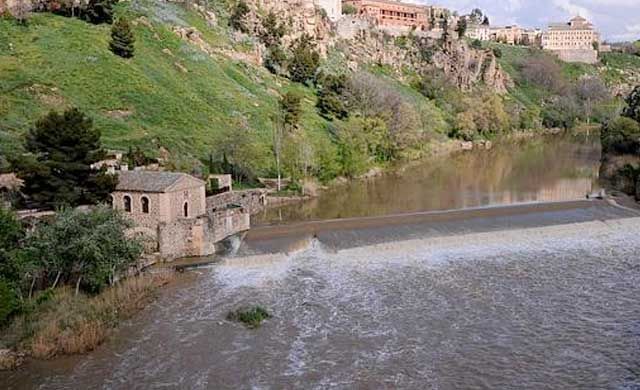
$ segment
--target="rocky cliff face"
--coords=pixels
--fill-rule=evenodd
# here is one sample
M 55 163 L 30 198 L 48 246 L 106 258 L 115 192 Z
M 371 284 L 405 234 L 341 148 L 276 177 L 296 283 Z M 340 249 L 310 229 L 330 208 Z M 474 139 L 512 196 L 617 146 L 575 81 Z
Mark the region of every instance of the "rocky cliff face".
M 287 29 L 287 33 L 281 42 L 286 46 L 303 34 L 307 34 L 311 36 L 316 40 L 319 49 L 324 55 L 332 44 L 332 25 L 329 19 L 319 9 L 315 0 L 249 0 L 248 4 L 252 10 L 248 18 L 249 27 L 257 34 L 263 29 L 260 20 L 267 12 L 273 12 L 277 15 L 279 20 L 285 22 Z
M 399 40 L 386 35 L 373 27 L 369 29 L 362 29 L 340 45 L 341 49 L 345 52 L 352 68 L 363 63 L 373 63 L 389 66 L 401 73 L 403 67 L 409 67 L 418 73 L 434 68 L 442 70 L 450 81 L 462 90 L 467 91 L 482 83 L 497 93 L 506 93 L 512 82 L 508 75 L 501 68 L 492 50 L 478 50 L 470 48 L 464 41 L 450 40 L 443 45 L 439 39 L 425 37 L 412 39 L 404 38 Z

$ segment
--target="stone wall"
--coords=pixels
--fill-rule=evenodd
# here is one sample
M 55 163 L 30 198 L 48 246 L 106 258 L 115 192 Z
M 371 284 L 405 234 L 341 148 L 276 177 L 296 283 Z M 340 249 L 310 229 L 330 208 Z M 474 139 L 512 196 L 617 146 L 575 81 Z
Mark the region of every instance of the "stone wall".
M 576 50 L 555 50 L 549 51 L 558 56 L 560 60 L 567 62 L 574 62 L 579 63 L 594 64 L 598 62 L 598 53 L 596 50 L 588 49 L 580 49 Z
M 219 242 L 235 234 L 246 231 L 250 229 L 250 214 L 241 208 L 229 208 L 209 213 L 209 237 L 212 242 Z
M 229 192 L 207 197 L 206 202 L 206 208 L 209 213 L 227 208 L 228 205 L 236 205 L 241 207 L 250 214 L 254 214 L 262 210 L 266 205 L 266 191 L 261 189 L 253 189 L 255 190 L 235 191 Z
M 158 243 L 159 251 L 166 260 L 171 260 L 182 257 L 188 257 L 207 256 L 215 253 L 214 241 L 210 238 L 212 236 L 209 225 L 209 219 L 205 216 L 193 219 L 183 219 L 168 223 L 161 223 L 158 228 Z
M 112 195 L 112 204 L 114 209 L 123 211 L 123 214 L 135 222 L 137 226 L 140 226 L 155 230 L 159 222 L 168 222 L 167 213 L 163 206 L 166 202 L 164 198 L 168 194 L 131 192 L 114 192 Z M 131 212 L 124 212 L 124 196 L 129 196 L 131 199 Z M 143 197 L 149 200 L 149 213 L 142 213 L 142 199 Z
M 169 213 L 169 220 L 173 220 L 179 218 L 184 218 L 184 205 L 186 201 L 189 207 L 188 216 L 190 218 L 201 216 L 206 213 L 206 195 L 204 186 L 198 188 L 194 188 L 182 191 L 173 192 L 168 194 L 168 199 L 169 203 L 168 207 Z

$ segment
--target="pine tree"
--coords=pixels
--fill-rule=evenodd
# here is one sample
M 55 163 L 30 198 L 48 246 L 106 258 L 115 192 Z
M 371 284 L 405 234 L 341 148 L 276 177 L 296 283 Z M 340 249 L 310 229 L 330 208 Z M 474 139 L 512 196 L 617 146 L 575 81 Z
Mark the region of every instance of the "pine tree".
M 61 114 L 53 111 L 38 121 L 35 126 L 27 135 L 24 147 L 30 154 L 14 162 L 19 177 L 25 181 L 23 192 L 31 206 L 50 208 L 60 207 L 66 205 L 73 206 L 90 203 L 95 203 L 106 200 L 115 187 L 117 179 L 103 170 L 97 171 L 90 168 L 92 164 L 104 158 L 104 152 L 101 147 L 100 138 L 100 131 L 94 128 L 92 120 L 77 109 L 70 109 Z
M 134 56 L 134 45 L 135 39 L 129 23 L 125 18 L 120 18 L 112 25 L 111 35 L 112 39 L 109 46 L 110 50 L 115 54 L 123 58 L 130 58 Z
M 312 37 L 305 33 L 292 44 L 292 58 L 288 66 L 290 75 L 290 79 L 296 82 L 305 83 L 313 79 L 320 64 L 320 58 L 319 54 L 315 49 L 315 44 Z

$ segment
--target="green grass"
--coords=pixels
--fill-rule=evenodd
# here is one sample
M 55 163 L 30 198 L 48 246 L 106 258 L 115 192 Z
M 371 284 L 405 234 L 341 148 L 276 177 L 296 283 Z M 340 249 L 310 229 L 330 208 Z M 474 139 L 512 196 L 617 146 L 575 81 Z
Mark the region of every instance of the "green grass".
M 250 307 L 240 308 L 236 310 L 229 312 L 227 316 L 227 320 L 237 322 L 243 323 L 246 327 L 250 329 L 254 329 L 260 327 L 263 321 L 272 317 L 272 316 L 267 310 L 260 306 Z
M 154 155 L 160 145 L 166 147 L 172 154 L 204 159 L 215 147 L 222 131 L 249 127 L 260 142 L 269 143 L 272 117 L 277 110 L 279 94 L 291 88 L 301 88 L 305 97 L 303 126 L 308 129 L 325 129 L 326 122 L 314 112 L 315 97 L 309 88 L 291 85 L 284 79 L 274 77 L 262 68 L 235 61 L 221 55 L 209 56 L 194 45 L 186 43 L 170 30 L 171 25 L 162 18 L 196 26 L 208 43 L 215 48 L 227 48 L 230 44 L 225 27 L 208 27 L 201 17 L 172 3 L 164 3 L 160 10 L 145 6 L 150 2 L 134 1 L 134 4 L 123 3 L 119 7 L 119 13 L 145 16 L 152 22 L 153 30 L 138 22 L 134 28 L 136 39 L 136 56 L 128 61 L 112 54 L 108 49 L 110 26 L 104 25 L 95 26 L 79 20 L 47 14 L 34 14 L 28 27 L 20 27 L 10 20 L 0 20 L 0 153 L 12 154 L 19 150 L 22 136 L 37 119 L 51 109 L 60 110 L 70 106 L 78 107 L 92 117 L 103 134 L 103 142 L 107 147 L 125 150 L 132 144 Z M 117 110 L 128 112 L 123 118 L 110 113 Z M 178 64 L 187 69 L 189 73 L 180 72 Z

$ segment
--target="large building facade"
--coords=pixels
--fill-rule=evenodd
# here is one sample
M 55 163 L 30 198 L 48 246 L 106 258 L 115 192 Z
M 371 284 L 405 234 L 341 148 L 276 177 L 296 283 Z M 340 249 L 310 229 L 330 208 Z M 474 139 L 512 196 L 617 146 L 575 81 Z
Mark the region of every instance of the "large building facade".
M 598 50 L 601 43 L 599 34 L 595 29 L 592 24 L 582 17 L 578 16 L 572 19 L 567 23 L 556 23 L 550 24 L 548 29 L 542 36 L 542 48 L 552 52 L 557 55 L 561 60 L 569 62 L 576 62 L 595 63 L 598 59 Z
M 344 0 L 343 3 L 354 7 L 359 15 L 370 17 L 375 19 L 379 27 L 403 30 L 410 30 L 427 31 L 438 27 L 442 21 L 450 16 L 448 10 L 442 7 L 428 6 L 389 0 Z

